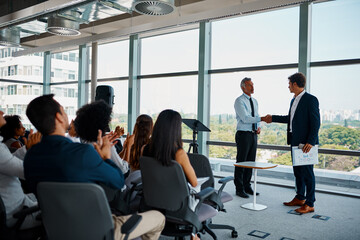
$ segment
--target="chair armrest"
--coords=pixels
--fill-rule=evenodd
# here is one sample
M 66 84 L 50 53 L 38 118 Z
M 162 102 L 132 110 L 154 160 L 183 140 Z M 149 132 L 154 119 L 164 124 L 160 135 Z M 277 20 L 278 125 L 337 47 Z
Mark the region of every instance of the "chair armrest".
M 195 198 L 200 200 L 200 202 L 202 202 L 212 194 L 215 192 L 214 188 L 210 187 L 208 187 L 204 189 L 203 190 L 196 194 L 195 193 Z
M 141 183 L 142 183 L 142 178 L 137 178 L 139 179 L 136 179 L 132 181 L 131 182 L 132 185 L 137 185 Z
M 233 176 L 230 176 L 223 178 L 218 181 L 218 183 L 222 184 L 218 191 L 219 195 L 220 193 L 220 196 L 226 184 L 230 181 L 234 180 L 234 177 Z
M 139 192 L 143 190 L 142 180 L 140 179 L 136 180 L 135 180 L 131 182 L 132 186 L 126 194 L 125 199 L 126 202 L 128 206 L 130 206 L 131 198 L 134 192 Z
M 142 190 L 142 178 L 137 178 L 139 179 L 136 179 L 132 181 L 131 180 L 131 185 L 132 185 L 130 189 L 131 192 L 138 191 Z
M 14 218 L 19 219 L 24 218 L 28 215 L 33 213 L 39 211 L 40 209 L 38 205 L 28 208 L 25 208 L 14 214 L 13 215 Z
M 228 182 L 234 180 L 234 177 L 232 176 L 227 176 L 229 177 L 221 178 L 218 182 L 218 183 L 223 184 Z
M 141 215 L 133 214 L 121 227 L 121 233 L 124 234 L 128 235 L 129 234 L 137 227 L 140 222 L 142 218 L 142 216 Z
M 141 191 L 143 188 L 142 182 L 138 183 L 138 184 L 133 186 L 132 190 L 135 191 Z

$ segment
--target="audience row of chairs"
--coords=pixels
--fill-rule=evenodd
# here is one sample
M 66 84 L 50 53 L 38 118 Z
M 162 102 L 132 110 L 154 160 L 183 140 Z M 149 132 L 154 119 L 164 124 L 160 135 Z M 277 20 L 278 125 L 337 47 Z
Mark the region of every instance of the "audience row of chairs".
M 188 154 L 191 163 L 198 177 L 209 177 L 208 181 L 203 184 L 200 192 L 195 195 L 199 202 L 194 212 L 189 208 L 190 191 L 183 170 L 175 160 L 172 166 L 163 166 L 158 160 L 148 157 L 140 157 L 140 171 L 133 172 L 126 180 L 126 185 L 132 189 L 126 196 L 126 201 L 131 202 L 127 209 L 135 214 L 123 225 L 121 232 L 128 235 L 137 225 L 142 217 L 133 212 L 144 210 L 155 209 L 160 211 L 166 216 L 166 225 L 161 235 L 174 237 L 180 239 L 195 233 L 209 233 L 214 239 L 218 239 L 212 229 L 231 229 L 231 237 L 236 238 L 238 234 L 233 226 L 212 224 L 212 219 L 221 211 L 225 212 L 224 203 L 232 200 L 232 196 L 223 190 L 227 182 L 232 181 L 233 177 L 224 178 L 219 180 L 221 186 L 219 190 L 214 190 L 214 178 L 209 161 L 205 156 L 197 154 Z M 113 239 L 113 233 L 114 229 L 108 199 L 103 188 L 96 184 L 88 183 L 61 183 L 43 182 L 38 185 L 38 199 L 41 212 L 41 216 L 48 240 L 93 239 Z M 26 213 L 39 210 L 40 208 L 26 209 L 17 214 L 19 221 L 12 229 L 6 228 L 6 219 L 5 208 L 0 200 L 0 221 L 1 239 L 31 239 L 35 236 L 41 235 L 41 228 L 24 231 L 19 231 L 20 225 Z M 141 194 L 142 200 L 136 200 L 135 193 Z

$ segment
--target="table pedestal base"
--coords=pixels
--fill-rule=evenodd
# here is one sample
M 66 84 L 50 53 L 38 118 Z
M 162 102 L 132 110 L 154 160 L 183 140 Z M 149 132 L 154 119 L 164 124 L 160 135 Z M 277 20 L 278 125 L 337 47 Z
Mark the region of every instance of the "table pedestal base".
M 259 204 L 253 203 L 249 203 L 241 205 L 241 207 L 247 209 L 256 211 L 263 210 L 267 208 L 267 206 Z

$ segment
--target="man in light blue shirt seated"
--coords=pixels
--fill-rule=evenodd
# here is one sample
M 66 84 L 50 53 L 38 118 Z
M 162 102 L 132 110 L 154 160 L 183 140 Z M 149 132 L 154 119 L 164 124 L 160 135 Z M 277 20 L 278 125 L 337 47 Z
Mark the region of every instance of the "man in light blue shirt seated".
M 237 151 L 236 162 L 255 161 L 257 145 L 257 135 L 261 132 L 260 121 L 264 120 L 258 113 L 258 101 L 250 96 L 254 93 L 254 87 L 251 78 L 246 77 L 241 82 L 240 86 L 243 92 L 243 94 L 236 99 L 234 104 L 235 112 L 236 112 L 237 126 L 235 138 L 237 146 Z M 252 174 L 252 168 L 247 168 L 235 167 L 234 178 L 234 182 L 236 189 L 236 195 L 245 198 L 249 198 L 248 194 L 252 195 L 254 194 L 250 182 Z

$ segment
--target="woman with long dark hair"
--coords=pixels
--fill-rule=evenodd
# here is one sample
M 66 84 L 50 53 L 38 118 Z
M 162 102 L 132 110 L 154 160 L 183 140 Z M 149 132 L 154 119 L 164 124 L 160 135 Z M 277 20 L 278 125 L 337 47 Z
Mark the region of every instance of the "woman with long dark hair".
M 173 110 L 168 109 L 161 112 L 158 117 L 155 123 L 153 131 L 149 144 L 145 146 L 143 153 L 144 156 L 154 157 L 156 159 L 160 161 L 163 165 L 168 166 L 172 164 L 172 160 L 177 161 L 181 166 L 188 181 L 193 187 L 197 186 L 197 178 L 194 170 L 190 162 L 186 152 L 182 146 L 182 138 L 181 129 L 182 119 L 179 113 Z
M 151 134 L 153 129 L 153 122 L 151 117 L 145 114 L 143 114 L 137 117 L 136 123 L 134 127 L 134 131 L 132 145 L 129 144 L 131 143 L 126 143 L 127 151 L 129 150 L 130 154 L 129 161 L 131 171 L 139 170 L 140 169 L 139 162 L 139 158 L 140 158 L 143 146 L 149 143 Z
M 20 138 L 25 136 L 25 129 L 22 124 L 20 116 L 16 115 L 8 115 L 3 118 L 6 120 L 6 124 L 0 129 L 1 134 L 3 137 L 3 142 L 10 150 L 12 152 L 16 151 L 17 149 L 22 147 L 24 145 L 23 144 L 20 140 Z

